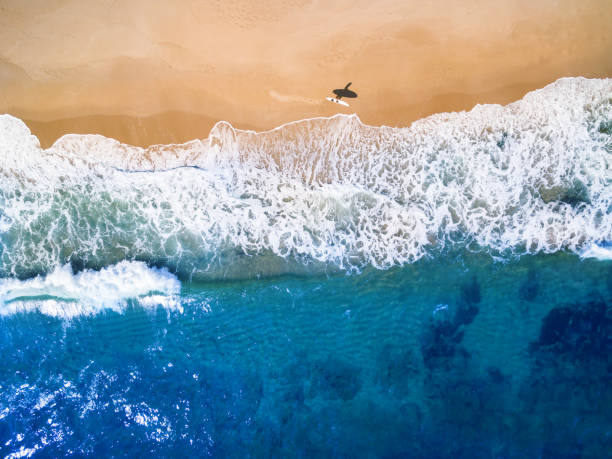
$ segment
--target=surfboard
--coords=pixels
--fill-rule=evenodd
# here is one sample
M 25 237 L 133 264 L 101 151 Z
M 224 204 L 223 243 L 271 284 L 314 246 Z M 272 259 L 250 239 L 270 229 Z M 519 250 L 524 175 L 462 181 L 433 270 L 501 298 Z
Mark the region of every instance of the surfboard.
M 334 103 L 339 104 L 344 106 L 349 107 L 349 105 L 348 103 L 338 99 L 330 97 L 326 97 L 327 100 Z

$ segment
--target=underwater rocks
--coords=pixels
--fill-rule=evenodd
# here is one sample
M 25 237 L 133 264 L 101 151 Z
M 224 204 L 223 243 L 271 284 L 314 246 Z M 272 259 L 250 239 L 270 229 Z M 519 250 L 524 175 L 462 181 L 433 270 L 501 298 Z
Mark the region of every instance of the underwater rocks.
M 425 334 L 421 351 L 425 366 L 430 369 L 442 365 L 451 358 L 458 354 L 468 358 L 467 351 L 457 346 L 462 340 L 464 335 L 464 331 L 460 329 L 460 325 L 455 322 L 444 320 L 444 321 L 432 324 Z
M 450 364 L 448 359 L 458 356 L 466 360 L 469 356 L 467 351 L 458 345 L 464 337 L 464 327 L 472 323 L 479 311 L 477 304 L 481 302 L 480 286 L 475 276 L 470 281 L 462 285 L 460 289 L 460 301 L 453 307 L 446 305 L 442 305 L 433 313 L 430 324 L 424 335 L 423 342 L 421 349 L 424 364 L 427 368 L 431 369 L 437 366 Z
M 334 398 L 346 401 L 353 399 L 362 387 L 362 381 L 360 375 L 360 368 L 357 367 L 342 360 L 330 357 L 325 360 L 316 362 L 313 366 L 313 386 L 311 387 L 312 395 L 318 394 L 326 398 Z
M 487 370 L 488 375 L 492 383 L 497 384 L 502 384 L 506 379 L 506 378 L 502 373 L 500 369 L 496 367 L 489 367 Z
M 533 301 L 537 297 L 539 288 L 539 283 L 536 274 L 535 270 L 530 269 L 524 282 L 520 285 L 518 295 L 521 300 L 529 301 Z
M 539 338 L 532 346 L 532 350 L 546 351 L 554 354 L 582 360 L 601 359 L 608 359 L 612 349 L 612 308 L 599 298 L 584 303 L 571 305 L 555 308 L 549 312 L 543 320 Z
M 475 304 L 480 303 L 481 299 L 480 287 L 475 276 L 470 281 L 462 285 L 461 290 L 461 299 L 463 303 L 468 304 Z
M 525 439 L 532 445 L 539 445 L 542 452 L 540 457 L 609 457 L 600 452 L 612 450 L 611 428 L 612 424 L 612 412 L 607 407 L 612 406 L 612 378 L 610 353 L 612 349 L 612 308 L 600 297 L 596 295 L 588 301 L 570 304 L 554 308 L 543 318 L 538 339 L 529 346 L 532 359 L 529 376 L 519 382 L 517 389 L 519 411 L 524 418 L 528 417 L 539 420 L 537 431 L 522 424 L 517 424 L 517 430 L 531 433 Z M 544 445 L 539 444 L 544 437 Z

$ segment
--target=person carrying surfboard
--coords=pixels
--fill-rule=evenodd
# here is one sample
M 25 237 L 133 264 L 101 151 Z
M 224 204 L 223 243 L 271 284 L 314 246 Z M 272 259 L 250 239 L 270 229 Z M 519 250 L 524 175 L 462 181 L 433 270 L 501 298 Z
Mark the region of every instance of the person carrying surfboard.
M 348 107 L 350 105 L 346 102 L 341 100 L 343 97 L 348 98 L 357 98 L 357 94 L 353 91 L 348 89 L 352 82 L 350 82 L 342 89 L 335 89 L 332 91 L 336 97 L 326 97 L 327 100 L 338 104 L 343 105 Z

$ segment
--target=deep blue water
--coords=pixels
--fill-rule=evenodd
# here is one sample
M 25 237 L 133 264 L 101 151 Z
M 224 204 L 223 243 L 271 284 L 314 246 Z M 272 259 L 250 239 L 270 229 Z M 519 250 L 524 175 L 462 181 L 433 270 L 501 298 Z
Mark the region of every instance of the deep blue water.
M 109 312 L 64 320 L 33 312 L 8 315 L 0 321 L 0 453 L 11 458 L 26 452 L 42 457 L 74 455 L 136 457 L 148 454 L 173 457 L 608 457 L 612 448 L 612 263 L 580 259 L 573 255 L 558 254 L 524 257 L 515 262 L 495 263 L 487 256 L 448 257 L 384 271 L 369 270 L 353 276 L 285 277 L 231 283 L 183 284 L 180 296 L 183 312 L 162 307 L 145 309 L 134 300 L 123 313 Z

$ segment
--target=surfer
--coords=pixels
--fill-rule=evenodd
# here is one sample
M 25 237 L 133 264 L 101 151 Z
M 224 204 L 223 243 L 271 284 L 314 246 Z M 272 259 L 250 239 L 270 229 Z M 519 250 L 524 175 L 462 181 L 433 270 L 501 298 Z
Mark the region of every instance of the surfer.
M 348 107 L 349 104 L 341 100 L 343 97 L 348 98 L 355 98 L 358 96 L 354 91 L 347 89 L 351 86 L 352 82 L 350 82 L 342 89 L 335 89 L 332 91 L 336 97 L 326 97 L 326 99 L 332 102 L 343 105 Z
M 355 98 L 358 96 L 355 92 L 348 89 L 351 86 L 352 82 L 350 82 L 342 89 L 335 89 L 332 91 L 336 96 L 337 99 L 341 99 L 342 97 L 351 98 Z

